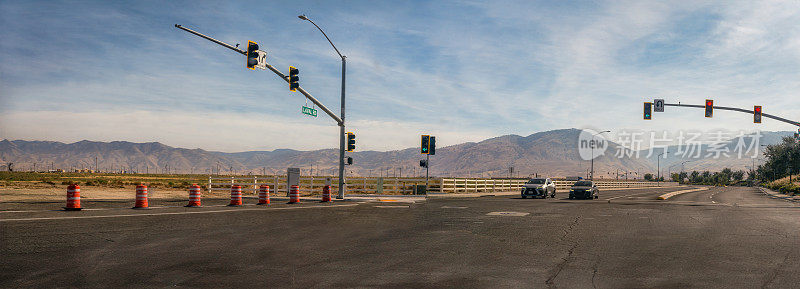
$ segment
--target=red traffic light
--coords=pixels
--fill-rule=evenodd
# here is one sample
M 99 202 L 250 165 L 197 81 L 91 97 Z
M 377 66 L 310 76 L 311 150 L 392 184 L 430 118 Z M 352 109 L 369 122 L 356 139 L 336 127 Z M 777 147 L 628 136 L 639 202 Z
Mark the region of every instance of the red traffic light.
M 761 123 L 762 121 L 762 107 L 760 106 L 754 106 L 754 123 Z

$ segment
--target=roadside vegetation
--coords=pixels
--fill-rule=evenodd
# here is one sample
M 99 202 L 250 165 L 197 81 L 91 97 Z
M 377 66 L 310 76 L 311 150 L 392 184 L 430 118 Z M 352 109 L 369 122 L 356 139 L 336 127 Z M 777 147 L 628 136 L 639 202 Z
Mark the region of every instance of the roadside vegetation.
M 719 186 L 740 185 L 747 185 L 752 178 L 752 174 L 747 174 L 748 179 L 745 179 L 746 172 L 741 170 L 735 171 L 729 168 L 726 168 L 718 172 L 713 172 L 705 171 L 701 172 L 697 171 L 674 173 L 671 176 L 671 180 L 682 184 L 705 185 Z
M 0 173 L 0 182 L 5 186 L 23 185 L 34 186 L 38 185 L 43 186 L 52 186 L 76 184 L 82 186 L 98 186 L 116 188 L 121 188 L 133 186 L 143 183 L 154 188 L 174 188 L 187 189 L 193 183 L 202 184 L 208 182 L 208 175 L 148 174 L 122 174 L 100 173 L 52 173 L 30 172 L 10 172 L 4 171 Z
M 800 195 L 800 181 L 797 174 L 800 169 L 800 143 L 796 137 L 784 137 L 781 143 L 767 146 L 764 152 L 765 158 L 765 162 L 756 169 L 755 174 L 757 179 L 761 181 L 764 187 L 790 195 Z

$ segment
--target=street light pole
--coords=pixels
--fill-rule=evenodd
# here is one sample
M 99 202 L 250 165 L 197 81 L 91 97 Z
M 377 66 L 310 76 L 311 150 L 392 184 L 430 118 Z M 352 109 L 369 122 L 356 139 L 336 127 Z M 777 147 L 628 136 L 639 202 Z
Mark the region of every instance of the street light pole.
M 660 157 L 663 155 L 668 153 L 669 152 L 664 152 L 660 154 L 659 154 L 657 158 L 657 183 L 659 187 L 660 185 Z
M 598 135 L 603 133 L 610 132 L 610 130 L 606 130 L 595 134 L 592 136 L 592 140 L 591 147 L 592 148 L 591 153 L 592 157 L 591 158 L 590 180 L 593 180 L 594 174 L 594 170 L 593 166 L 594 160 L 594 149 L 595 145 L 594 141 L 594 137 Z
M 315 26 L 325 37 L 329 42 L 341 59 L 341 66 L 342 70 L 341 81 L 341 105 L 340 116 L 341 122 L 339 123 L 340 129 L 339 165 L 339 171 L 338 192 L 337 199 L 344 199 L 345 192 L 344 183 L 344 174 L 345 140 L 345 94 L 346 60 L 346 56 L 342 55 L 322 29 L 314 22 L 304 15 L 301 15 L 297 17 L 309 22 Z

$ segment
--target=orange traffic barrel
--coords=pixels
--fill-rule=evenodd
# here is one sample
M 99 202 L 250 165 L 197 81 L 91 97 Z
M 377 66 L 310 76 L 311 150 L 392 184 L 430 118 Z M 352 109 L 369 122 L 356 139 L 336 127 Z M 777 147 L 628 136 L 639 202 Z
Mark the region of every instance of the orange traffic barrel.
M 189 189 L 189 203 L 185 206 L 188 207 L 201 207 L 201 187 L 196 184 L 192 184 Z
M 147 186 L 146 186 L 142 184 L 136 186 L 136 196 L 134 209 L 144 209 L 149 208 L 148 197 L 148 190 Z
M 233 185 L 231 188 L 231 200 L 229 205 L 227 206 L 241 206 L 242 204 L 242 189 L 240 185 Z
M 299 198 L 299 186 L 297 185 L 292 185 L 290 190 L 289 199 L 289 204 L 294 204 L 299 203 L 300 199 Z
M 80 186 L 76 185 L 77 184 L 68 185 L 67 192 L 66 207 L 63 208 L 68 211 L 81 211 L 80 192 Z
M 322 202 L 331 202 L 331 199 L 330 186 L 325 186 L 323 187 Z
M 259 189 L 258 202 L 257 206 L 258 205 L 266 205 L 270 204 L 270 191 L 269 193 L 270 187 L 267 185 L 261 185 Z

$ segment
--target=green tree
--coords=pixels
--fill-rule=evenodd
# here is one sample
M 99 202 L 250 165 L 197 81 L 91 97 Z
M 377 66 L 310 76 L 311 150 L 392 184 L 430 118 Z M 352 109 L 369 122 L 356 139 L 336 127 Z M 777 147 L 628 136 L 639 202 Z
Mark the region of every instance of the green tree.
M 731 178 L 732 176 L 733 181 L 738 182 L 743 180 L 745 172 L 741 170 L 740 170 L 732 173 Z
M 764 152 L 766 159 L 764 163 L 758 167 L 756 175 L 757 174 L 761 180 L 773 180 L 782 178 L 787 176 L 791 173 L 797 173 L 798 169 L 800 169 L 800 144 L 794 137 L 784 137 L 781 143 L 767 146 L 766 150 Z

